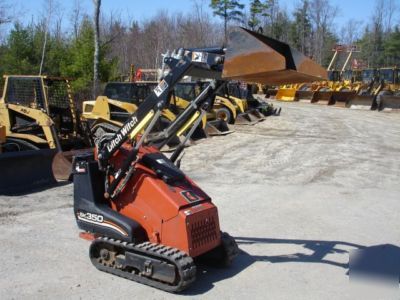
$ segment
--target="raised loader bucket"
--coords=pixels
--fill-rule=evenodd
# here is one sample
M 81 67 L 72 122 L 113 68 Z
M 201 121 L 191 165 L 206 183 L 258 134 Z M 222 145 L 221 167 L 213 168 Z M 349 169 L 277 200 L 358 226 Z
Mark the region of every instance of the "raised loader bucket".
M 327 71 L 319 65 L 299 52 L 293 49 L 287 44 L 246 29 L 238 27 L 230 35 L 227 50 L 225 57 L 224 66 L 222 77 L 226 79 L 231 79 L 249 82 L 273 85 L 281 85 L 291 83 L 297 83 L 310 82 L 322 80 L 327 80 Z
M 10 152 L 0 154 L 0 170 L 1 174 L 0 187 L 0 194 L 18 194 L 45 187 L 55 184 L 57 181 L 52 171 L 52 163 L 54 158 L 57 153 L 57 149 L 44 149 L 42 150 L 34 150 Z
M 234 132 L 234 131 L 230 129 L 228 125 L 225 121 L 220 119 L 216 119 L 216 120 L 207 121 L 206 125 L 204 130 L 208 136 L 212 136 L 225 135 L 229 134 Z
M 400 108 L 400 96 L 390 95 L 384 95 L 380 96 L 380 101 L 378 109 L 381 111 L 386 111 L 399 110 Z
M 356 109 L 371 110 L 373 106 L 374 100 L 375 97 L 372 95 L 354 95 L 356 96 L 350 98 L 346 101 L 346 105 L 345 105 L 347 108 Z

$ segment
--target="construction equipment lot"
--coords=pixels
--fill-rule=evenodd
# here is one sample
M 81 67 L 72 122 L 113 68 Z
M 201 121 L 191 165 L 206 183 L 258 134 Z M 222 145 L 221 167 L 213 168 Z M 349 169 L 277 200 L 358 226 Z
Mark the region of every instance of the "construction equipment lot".
M 348 271 L 349 254 L 352 250 L 387 244 L 392 248 L 400 247 L 400 159 L 400 114 L 353 110 L 300 103 L 275 103 L 283 108 L 280 117 L 270 118 L 254 126 L 236 126 L 233 134 L 201 141 L 198 145 L 188 148 L 182 162 L 182 169 L 198 183 L 213 199 L 219 209 L 221 227 L 235 237 L 242 251 L 230 269 L 199 268 L 196 283 L 180 295 L 173 295 L 98 271 L 92 265 L 87 256 L 89 242 L 79 239 L 72 208 L 73 184 L 68 184 L 26 195 L 12 196 L 0 196 L 0 246 L 1 256 L 0 299 L 9 299 L 99 298 L 122 299 L 133 297 L 140 299 L 198 298 L 219 299 L 340 299 L 353 297 Z M 399 297 L 398 288 L 393 293 Z

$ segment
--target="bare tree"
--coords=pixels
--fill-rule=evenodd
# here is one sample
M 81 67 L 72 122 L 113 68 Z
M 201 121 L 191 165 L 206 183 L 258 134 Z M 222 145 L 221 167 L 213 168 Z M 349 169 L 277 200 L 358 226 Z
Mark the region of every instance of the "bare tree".
M 0 0 L 0 25 L 4 24 L 9 23 L 12 21 L 12 18 L 9 12 L 10 7 L 9 6 L 5 4 L 3 0 Z
M 313 25 L 314 32 L 314 36 L 313 47 L 314 45 L 313 53 L 313 57 L 317 62 L 321 64 L 323 59 L 323 53 L 325 49 L 326 45 L 326 39 L 329 32 L 333 24 L 333 22 L 338 12 L 338 8 L 331 5 L 329 0 L 310 0 L 310 15 Z
M 399 8 L 398 5 L 399 2 L 398 2 L 394 0 L 385 0 L 384 3 L 384 9 L 383 19 L 384 31 L 385 33 L 389 33 L 392 31 L 393 21 L 394 18 Z
M 342 27 L 341 32 L 341 39 L 342 43 L 347 44 L 349 45 L 354 44 L 355 41 L 359 39 L 361 35 L 362 21 L 357 20 L 353 19 L 349 19 Z
M 82 11 L 81 0 L 75 0 L 74 3 L 74 4 L 70 18 L 72 25 L 73 30 L 74 38 L 77 39 L 79 32 L 79 28 L 82 18 Z
M 2 25 L 12 22 L 13 18 L 11 12 L 11 7 L 2 0 L 0 0 L 0 27 L 2 27 Z M 4 40 L 3 39 L 3 33 L 4 32 L 0 31 L 0 41 Z
M 46 9 L 48 13 L 47 19 L 45 24 L 44 35 L 44 39 L 43 44 L 42 53 L 39 71 L 39 75 L 43 74 L 42 73 L 46 50 L 48 33 L 50 24 L 51 16 L 53 8 L 53 0 L 46 0 Z
M 94 39 L 94 61 L 93 68 L 94 66 L 93 73 L 93 98 L 96 98 L 98 90 L 99 74 L 99 67 L 100 45 L 100 33 L 99 24 L 100 14 L 101 0 L 93 0 L 95 9 L 94 10 L 94 26 L 95 30 Z

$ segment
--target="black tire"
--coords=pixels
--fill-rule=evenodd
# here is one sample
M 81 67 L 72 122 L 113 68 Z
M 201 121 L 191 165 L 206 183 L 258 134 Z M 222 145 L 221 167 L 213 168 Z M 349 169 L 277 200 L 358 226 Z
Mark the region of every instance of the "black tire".
M 21 151 L 36 150 L 40 150 L 40 148 L 33 144 L 27 141 L 21 139 L 15 138 L 7 138 L 5 143 L 2 146 L 3 152 L 16 152 Z
M 232 124 L 234 123 L 233 116 L 232 112 L 227 108 L 226 107 L 222 107 L 222 108 L 217 109 L 215 113 L 216 115 L 216 119 L 219 119 L 224 121 L 230 124 Z

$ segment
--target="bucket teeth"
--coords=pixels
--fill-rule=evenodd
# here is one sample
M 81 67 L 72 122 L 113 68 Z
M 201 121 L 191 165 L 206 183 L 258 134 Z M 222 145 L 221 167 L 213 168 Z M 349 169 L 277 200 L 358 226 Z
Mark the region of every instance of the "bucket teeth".
M 224 67 L 222 77 L 226 79 L 231 79 L 275 85 L 290 83 L 309 82 L 328 79 L 326 70 L 316 63 L 299 52 L 293 49 L 287 44 L 243 28 L 238 27 L 229 35 L 229 41 L 225 57 Z

